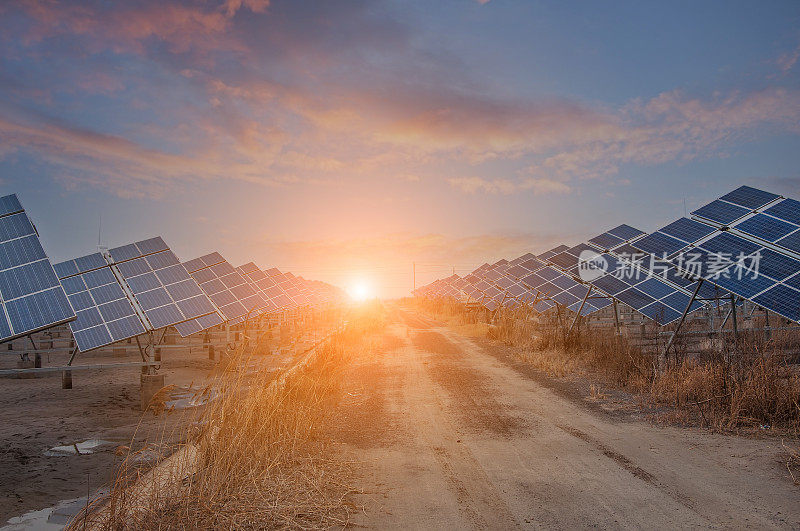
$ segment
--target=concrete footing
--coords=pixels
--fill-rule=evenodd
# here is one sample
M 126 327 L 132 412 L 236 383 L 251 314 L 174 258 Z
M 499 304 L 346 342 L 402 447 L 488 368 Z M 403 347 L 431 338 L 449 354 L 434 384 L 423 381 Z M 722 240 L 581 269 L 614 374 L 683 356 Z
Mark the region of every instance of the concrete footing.
M 146 410 L 152 399 L 158 391 L 164 387 L 165 383 L 165 374 L 142 374 L 140 382 L 141 410 Z
M 72 378 L 71 371 L 63 371 L 62 374 L 62 389 L 72 389 Z

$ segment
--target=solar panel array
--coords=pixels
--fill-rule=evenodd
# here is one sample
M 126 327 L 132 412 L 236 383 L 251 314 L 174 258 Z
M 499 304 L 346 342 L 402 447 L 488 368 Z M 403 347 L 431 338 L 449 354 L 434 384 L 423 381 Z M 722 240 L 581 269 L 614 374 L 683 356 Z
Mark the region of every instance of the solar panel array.
M 261 310 L 270 307 L 269 301 L 223 258 L 217 251 L 189 261 L 184 264 L 191 275 L 212 302 L 223 319 L 233 325 L 237 324 L 243 321 L 249 316 L 253 317 L 261 313 Z
M 694 311 L 702 307 L 704 301 L 740 297 L 794 321 L 800 322 L 800 202 L 765 191 L 743 186 L 692 212 L 692 218 L 681 218 L 648 235 L 630 225 L 621 225 L 574 247 L 559 246 L 535 257 L 529 253 L 509 262 L 503 260 L 493 264 L 485 264 L 461 279 L 450 278 L 417 290 L 418 294 L 442 296 L 466 295 L 491 310 L 539 301 L 540 308 L 548 309 L 542 298 L 575 311 L 583 295 L 592 289 L 581 313 L 591 312 L 617 299 L 662 325 L 678 320 L 685 310 Z M 607 271 L 588 281 L 581 278 L 581 252 L 589 251 L 607 266 Z M 696 301 L 688 305 L 696 291 Z
M 154 330 L 213 313 L 215 308 L 175 255 L 168 247 L 161 237 L 157 237 L 109 250 L 109 254 L 114 265 L 128 285 Z
M 76 309 L 77 318 L 70 326 L 79 350 L 83 352 L 146 333 L 199 318 L 206 319 L 215 312 L 215 308 L 160 236 L 111 249 L 106 254 L 96 253 L 56 264 L 55 269 L 72 305 Z
M 142 334 L 148 331 L 103 255 L 100 252 L 56 264 L 55 269 L 77 315 L 77 319 L 69 324 L 79 350 L 83 352 Z
M 0 341 L 6 341 L 74 320 L 76 316 L 59 281 L 52 265 L 42 247 L 38 234 L 16 195 L 0 196 L 0 301 L 3 311 L 0 321 Z

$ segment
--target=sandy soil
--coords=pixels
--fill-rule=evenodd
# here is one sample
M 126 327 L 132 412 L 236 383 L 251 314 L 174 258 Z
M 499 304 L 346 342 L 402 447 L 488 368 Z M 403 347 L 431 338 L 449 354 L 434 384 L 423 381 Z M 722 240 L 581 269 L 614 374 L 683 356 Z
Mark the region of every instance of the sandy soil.
M 0 528 L 9 518 L 55 505 L 60 501 L 82 497 L 113 480 L 115 468 L 123 459 L 115 454 L 116 446 L 129 444 L 135 432 L 137 441 L 160 441 L 165 433 L 168 441 L 171 428 L 186 412 L 155 416 L 151 413 L 142 414 L 140 407 L 139 380 L 140 368 L 135 367 L 110 370 L 73 372 L 73 390 L 61 390 L 61 373 L 35 379 L 18 379 L 0 378 Z M 205 381 L 214 365 L 204 352 L 175 349 L 164 352 L 161 370 L 166 376 L 166 384 L 187 387 L 193 383 L 197 388 Z M 94 454 L 46 456 L 44 452 L 54 446 L 75 444 L 89 439 L 100 439 L 111 443 L 97 448 Z M 110 354 L 79 356 L 76 364 L 113 363 L 137 360 L 138 355 L 114 356 Z M 292 353 L 262 357 L 260 361 L 264 367 L 275 369 L 290 364 Z M 45 361 L 46 366 L 66 365 L 67 354 L 52 354 Z
M 356 501 L 366 508 L 353 523 L 372 528 L 577 528 L 600 527 L 672 528 L 679 527 L 800 527 L 800 489 L 792 483 L 786 469 L 780 439 L 752 439 L 714 434 L 698 429 L 666 427 L 604 411 L 587 399 L 553 389 L 482 342 L 471 340 L 405 310 L 396 308 L 379 354 L 363 358 L 351 369 L 335 438 L 344 458 L 360 464 L 358 486 L 363 492 Z

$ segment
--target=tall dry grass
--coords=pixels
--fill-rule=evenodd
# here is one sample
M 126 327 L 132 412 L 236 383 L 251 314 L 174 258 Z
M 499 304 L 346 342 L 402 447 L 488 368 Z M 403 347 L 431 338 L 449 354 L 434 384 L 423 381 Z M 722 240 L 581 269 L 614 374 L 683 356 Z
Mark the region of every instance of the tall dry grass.
M 189 416 L 181 424 L 179 442 L 151 468 L 144 469 L 136 464 L 138 452 L 132 451 L 120 468 L 110 496 L 97 502 L 88 515 L 82 514 L 72 522 L 72 528 L 155 529 L 209 529 L 322 528 L 347 525 L 351 515 L 357 508 L 347 499 L 352 490 L 348 484 L 349 464 L 336 460 L 323 435 L 326 411 L 336 404 L 341 372 L 349 357 L 359 349 L 368 348 L 366 338 L 380 329 L 386 318 L 379 308 L 364 308 L 350 317 L 348 326 L 334 334 L 315 350 L 300 355 L 294 368 L 276 374 L 261 370 L 251 371 L 253 357 L 263 354 L 259 345 L 249 348 L 247 342 L 229 355 L 204 392 L 216 396 L 199 415 Z
M 685 414 L 675 417 L 715 429 L 727 431 L 756 428 L 783 431 L 800 436 L 800 372 L 793 354 L 800 345 L 800 336 L 797 332 L 777 331 L 768 337 L 762 333 L 741 332 L 739 341 L 727 340 L 716 350 L 690 356 L 681 342 L 677 342 L 668 360 L 661 357 L 663 341 L 648 349 L 633 338 L 615 335 L 614 329 L 577 327 L 568 338 L 566 331 L 574 314 L 560 315 L 552 311 L 544 315 L 527 314 L 523 311 L 489 313 L 468 309 L 454 301 L 434 299 L 412 303 L 436 318 L 444 318 L 450 322 L 486 322 L 486 338 L 500 341 L 517 349 L 517 357 L 549 375 L 557 377 L 591 372 L 593 378 L 600 377 L 608 385 L 638 394 L 653 405 L 678 407 Z

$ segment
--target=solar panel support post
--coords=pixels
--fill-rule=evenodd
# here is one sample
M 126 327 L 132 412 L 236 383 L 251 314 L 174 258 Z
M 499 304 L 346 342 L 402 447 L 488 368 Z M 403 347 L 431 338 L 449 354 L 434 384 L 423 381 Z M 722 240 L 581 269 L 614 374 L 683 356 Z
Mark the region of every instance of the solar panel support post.
M 621 331 L 619 318 L 618 305 L 616 299 L 612 299 L 613 311 L 614 315 L 614 319 L 616 334 L 617 336 L 621 336 Z
M 587 291 L 583 299 L 576 315 L 573 321 L 567 334 L 567 338 L 571 337 L 572 332 L 581 316 L 582 311 L 591 291 L 592 290 L 587 288 Z
M 683 324 L 702 285 L 704 280 L 701 278 L 696 287 L 677 325 L 675 330 L 670 337 L 664 351 L 664 360 L 668 359 L 668 353 L 673 344 L 675 339 Z
M 136 336 L 136 341 L 139 352 L 143 362 L 149 361 L 146 351 L 146 346 L 144 349 L 138 336 Z M 142 365 L 142 374 L 147 374 L 148 367 Z
M 733 331 L 734 351 L 736 351 L 738 346 L 738 328 L 736 306 L 736 297 L 732 292 L 730 296 L 731 306 L 731 310 Z
M 764 307 L 765 317 L 765 334 L 766 340 L 770 340 L 771 338 L 771 332 L 769 320 L 769 312 L 770 311 L 765 308 Z
M 34 358 L 34 368 L 42 368 L 42 361 L 41 354 L 37 350 L 37 346 L 31 334 L 28 334 L 27 336 L 32 346 L 34 353 L 35 351 Z

